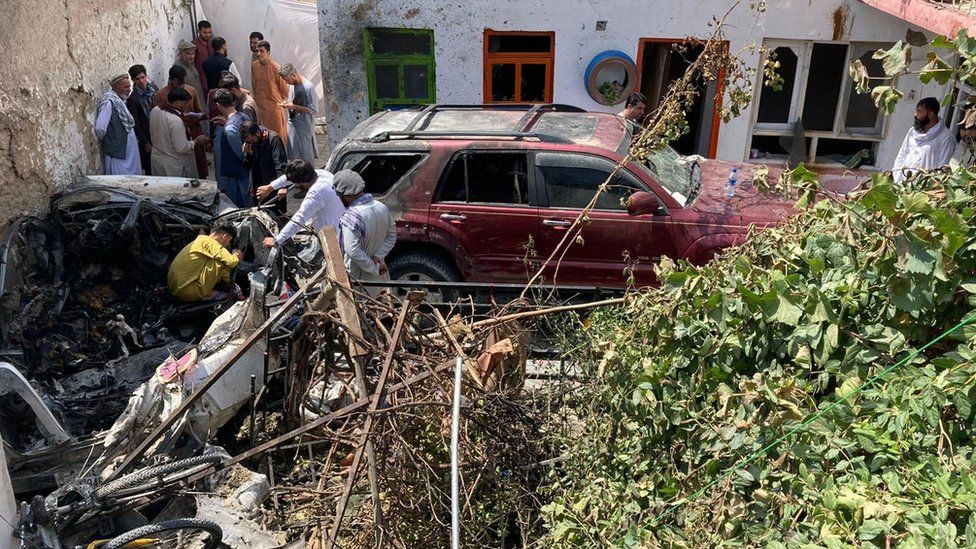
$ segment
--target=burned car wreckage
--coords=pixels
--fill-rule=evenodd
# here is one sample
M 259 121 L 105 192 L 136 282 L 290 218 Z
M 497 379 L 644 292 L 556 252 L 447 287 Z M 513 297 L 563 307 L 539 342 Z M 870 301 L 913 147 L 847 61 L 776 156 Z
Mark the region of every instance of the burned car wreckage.
M 296 287 L 303 286 L 321 265 L 322 246 L 312 233 L 299 234 L 282 249 L 266 250 L 260 243 L 279 229 L 275 218 L 259 208 L 236 210 L 210 181 L 152 177 L 91 176 L 52 198 L 48 216 L 19 219 L 0 238 L 0 435 L 14 493 L 20 503 L 18 531 L 28 546 L 72 547 L 95 538 L 115 539 L 104 547 L 123 547 L 125 532 L 138 530 L 129 541 L 151 534 L 159 540 L 166 532 L 199 536 L 201 546 L 214 547 L 221 535 L 217 525 L 193 518 L 196 504 L 172 499 L 165 505 L 121 505 L 145 495 L 148 480 L 192 473 L 227 454 L 206 442 L 264 387 L 271 374 L 287 375 L 282 352 L 268 348 L 270 341 L 286 341 L 296 317 L 288 315 L 272 328 L 271 335 L 248 347 L 232 369 L 216 383 L 146 453 L 143 469 L 105 483 L 119 462 L 199 384 L 232 355 Z M 197 235 L 212 226 L 229 224 L 238 230 L 237 246 L 245 255 L 234 276 L 246 299 L 234 299 L 232 291 L 225 301 L 183 304 L 170 297 L 166 282 L 167 269 L 174 256 Z

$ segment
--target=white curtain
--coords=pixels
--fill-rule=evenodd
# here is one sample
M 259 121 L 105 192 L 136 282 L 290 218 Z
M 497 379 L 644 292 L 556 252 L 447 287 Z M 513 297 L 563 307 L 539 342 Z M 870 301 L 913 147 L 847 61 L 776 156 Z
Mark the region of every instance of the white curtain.
M 251 63 L 252 57 L 249 46 L 249 36 L 252 31 L 259 31 L 272 46 L 271 57 L 281 65 L 292 63 L 304 77 L 311 81 L 316 92 L 319 112 L 323 112 L 323 100 L 317 7 L 315 3 L 296 0 L 198 0 L 198 14 L 213 25 L 214 36 L 221 36 L 227 40 L 229 58 L 235 62 L 243 78 L 242 87 L 251 88 Z

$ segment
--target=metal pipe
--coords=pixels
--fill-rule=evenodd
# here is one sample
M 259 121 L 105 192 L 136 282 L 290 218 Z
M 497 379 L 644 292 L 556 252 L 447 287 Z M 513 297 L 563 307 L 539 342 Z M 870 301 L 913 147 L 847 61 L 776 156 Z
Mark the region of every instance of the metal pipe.
M 454 387 L 451 434 L 451 479 L 452 501 L 452 549 L 459 549 L 460 520 L 459 501 L 459 474 L 458 451 L 460 409 L 462 366 L 462 360 L 459 356 L 456 361 Z

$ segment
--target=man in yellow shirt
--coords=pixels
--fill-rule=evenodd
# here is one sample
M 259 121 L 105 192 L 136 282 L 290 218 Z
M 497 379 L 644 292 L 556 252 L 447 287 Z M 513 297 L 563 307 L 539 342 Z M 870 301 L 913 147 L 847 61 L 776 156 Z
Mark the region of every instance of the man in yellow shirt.
M 200 235 L 177 254 L 170 267 L 168 274 L 168 284 L 171 294 L 180 301 L 191 302 L 218 299 L 222 293 L 214 290 L 218 282 L 223 281 L 233 289 L 230 273 L 238 264 L 243 255 L 241 251 L 236 249 L 231 252 L 227 250 L 237 238 L 236 230 L 231 226 L 220 226 L 213 229 L 209 235 Z

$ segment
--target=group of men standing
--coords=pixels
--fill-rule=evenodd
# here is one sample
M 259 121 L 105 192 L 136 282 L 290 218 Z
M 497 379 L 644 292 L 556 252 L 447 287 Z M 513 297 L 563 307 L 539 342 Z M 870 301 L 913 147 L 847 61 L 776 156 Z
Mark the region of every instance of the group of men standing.
M 193 42 L 180 41 L 177 58 L 169 70 L 167 85 L 160 89 L 151 82 L 144 65 L 134 65 L 109 81 L 111 89 L 99 99 L 94 130 L 101 145 L 105 173 L 119 175 L 149 175 L 206 178 L 210 176 L 208 153 L 212 153 L 214 174 L 219 188 L 241 208 L 253 205 L 256 198 L 255 189 L 283 175 L 287 159 L 302 159 L 312 164 L 318 156 L 314 133 L 314 118 L 317 113 L 315 92 L 311 84 L 291 63 L 280 66 L 270 57 L 271 46 L 258 31 L 250 35 L 252 80 L 251 91 L 242 87 L 240 73 L 234 61 L 229 58 L 226 39 L 213 35 L 212 24 L 200 20 Z

